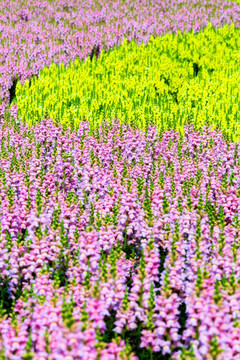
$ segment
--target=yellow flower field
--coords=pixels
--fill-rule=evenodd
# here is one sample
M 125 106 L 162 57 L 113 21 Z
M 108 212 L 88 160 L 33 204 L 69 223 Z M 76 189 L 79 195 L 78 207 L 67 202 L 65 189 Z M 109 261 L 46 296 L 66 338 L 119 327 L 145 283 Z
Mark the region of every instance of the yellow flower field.
M 240 135 L 239 109 L 240 57 L 238 46 L 240 39 L 240 29 L 226 26 L 215 30 L 209 25 L 202 33 L 169 34 L 164 37 L 150 38 L 149 44 L 137 46 L 134 42 L 128 43 L 125 39 L 122 45 L 106 53 L 102 52 L 99 57 L 88 58 L 84 62 L 77 60 L 66 68 L 62 63 L 60 67 L 54 64 L 41 70 L 38 79 L 34 77 L 23 85 L 19 81 L 17 85 L 15 102 L 18 106 L 18 117 L 29 124 L 38 122 L 46 115 L 67 126 L 77 126 L 82 120 L 87 119 L 91 124 L 93 128 L 104 119 L 110 120 L 117 117 L 122 121 L 144 129 L 150 124 L 156 124 L 158 128 L 166 129 L 171 128 L 180 130 L 188 123 L 193 123 L 195 127 L 199 128 L 206 124 L 221 128 L 236 140 Z

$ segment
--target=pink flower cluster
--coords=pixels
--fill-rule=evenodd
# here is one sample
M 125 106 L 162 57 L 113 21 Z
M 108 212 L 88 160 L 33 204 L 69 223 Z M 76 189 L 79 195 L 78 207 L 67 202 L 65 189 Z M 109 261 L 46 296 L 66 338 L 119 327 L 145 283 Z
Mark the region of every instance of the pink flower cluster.
M 240 143 L 231 143 L 218 131 L 204 128 L 202 133 L 188 127 L 183 137 L 172 131 L 160 133 L 153 127 L 145 133 L 117 122 L 105 123 L 93 132 L 85 121 L 77 131 L 54 126 L 50 118 L 31 128 L 17 122 L 13 112 L 0 126 L 0 226 L 0 348 L 5 359 L 138 359 L 141 351 L 149 351 L 149 357 L 154 353 L 170 355 L 174 359 L 183 359 L 191 356 L 197 359 L 237 359 L 240 355 L 240 314 L 239 310 L 240 292 L 239 220 L 240 210 Z M 140 339 L 138 345 L 134 344 L 133 333 Z

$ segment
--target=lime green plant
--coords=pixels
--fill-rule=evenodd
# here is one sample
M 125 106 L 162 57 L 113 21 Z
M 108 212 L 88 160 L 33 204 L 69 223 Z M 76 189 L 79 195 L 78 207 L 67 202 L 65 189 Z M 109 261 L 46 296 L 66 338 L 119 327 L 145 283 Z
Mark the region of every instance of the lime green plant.
M 88 58 L 84 61 L 77 60 L 66 67 L 62 64 L 58 66 L 52 63 L 50 68 L 45 67 L 40 73 L 38 78 L 34 77 L 23 85 L 19 82 L 16 88 L 16 97 L 15 102 L 18 106 L 18 117 L 29 124 L 33 124 L 38 122 L 47 115 L 55 121 L 72 127 L 77 126 L 82 120 L 88 120 L 94 129 L 103 119 L 110 120 L 118 117 L 122 122 L 128 122 L 132 125 L 145 129 L 151 124 L 156 124 L 158 128 L 181 130 L 187 123 L 193 123 L 196 128 L 200 128 L 205 125 L 212 125 L 221 128 L 236 138 L 240 136 L 240 121 L 239 116 L 240 96 L 240 57 L 238 48 L 240 40 L 240 29 L 226 25 L 216 30 L 209 24 L 204 31 L 196 34 L 192 32 L 188 33 L 169 34 L 163 37 L 151 38 L 147 45 L 142 44 L 138 47 L 135 42 L 128 43 L 125 38 L 121 46 L 108 52 L 102 52 L 99 57 Z

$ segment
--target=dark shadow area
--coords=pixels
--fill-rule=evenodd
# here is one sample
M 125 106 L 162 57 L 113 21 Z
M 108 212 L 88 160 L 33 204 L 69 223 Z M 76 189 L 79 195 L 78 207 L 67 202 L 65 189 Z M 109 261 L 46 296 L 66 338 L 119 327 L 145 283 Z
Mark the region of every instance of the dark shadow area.
M 140 348 L 141 340 L 141 332 L 143 328 L 139 321 L 137 324 L 137 328 L 133 330 L 127 330 L 124 335 L 124 340 L 128 342 L 130 345 L 132 350 L 139 360 L 169 360 L 171 359 L 170 355 L 164 355 L 160 352 L 162 351 L 156 352 L 150 351 L 149 349 L 145 348 Z
M 0 277 L 0 313 L 2 316 L 5 315 L 10 316 L 13 312 L 13 308 L 15 303 L 21 296 L 23 292 L 22 289 L 22 284 L 19 285 L 14 293 L 14 297 L 11 296 L 9 289 L 9 280 L 5 278 Z
M 3 314 L 11 315 L 10 314 L 12 311 L 12 307 L 13 301 L 8 290 L 9 286 L 7 279 L 4 279 L 0 278 L 0 312 Z
M 13 83 L 10 89 L 9 88 L 10 98 L 10 105 L 15 98 L 17 96 L 15 95 L 17 82 L 18 82 L 18 79 L 14 79 L 13 82 Z
M 99 45 L 96 46 L 95 44 L 91 51 L 90 56 L 91 61 L 95 55 L 96 58 L 97 59 L 100 53 L 100 49 Z
M 164 270 L 164 264 L 167 254 L 168 256 L 168 251 L 167 249 L 163 249 L 160 245 L 159 249 L 160 255 L 160 264 L 158 270 L 160 275 Z
M 104 318 L 104 321 L 106 325 L 106 329 L 103 335 L 102 336 L 102 340 L 107 343 L 110 343 L 115 336 L 115 332 L 113 330 L 115 326 L 114 324 L 116 320 L 116 311 L 111 309 L 109 312 L 110 312 L 110 315 L 108 317 L 107 314 Z
M 159 281 L 160 279 L 161 274 L 164 270 L 164 264 L 167 254 L 168 254 L 168 250 L 163 249 L 160 245 L 159 247 L 160 259 L 160 263 L 158 268 L 159 276 Z M 160 288 L 161 288 L 160 281 L 154 282 L 154 283 L 157 288 L 159 288 L 159 290 L 156 291 L 156 295 L 160 295 Z
M 193 64 L 194 76 L 196 77 L 201 69 L 201 66 L 198 65 L 200 64 L 194 63 Z
M 179 317 L 179 323 L 181 326 L 181 327 L 178 332 L 181 336 L 183 333 L 183 332 L 186 328 L 186 321 L 188 316 L 187 315 L 186 310 L 186 306 L 185 302 L 184 302 L 180 304 L 179 308 L 178 308 L 180 312 Z

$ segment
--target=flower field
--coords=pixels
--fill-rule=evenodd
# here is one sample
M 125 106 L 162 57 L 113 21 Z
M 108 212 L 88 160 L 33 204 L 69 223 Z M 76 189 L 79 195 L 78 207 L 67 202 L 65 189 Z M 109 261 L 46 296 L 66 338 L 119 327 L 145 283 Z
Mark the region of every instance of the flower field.
M 19 118 L 26 123 L 38 123 L 46 113 L 56 121 L 71 127 L 78 126 L 82 118 L 90 122 L 93 128 L 104 120 L 110 120 L 116 117 L 120 120 L 145 130 L 149 125 L 156 124 L 158 129 L 167 129 L 182 130 L 186 124 L 191 123 L 196 127 L 200 128 L 207 123 L 226 131 L 230 136 L 237 140 L 240 136 L 239 99 L 240 90 L 239 57 L 240 28 L 224 26 L 216 31 L 210 24 L 202 33 L 174 34 L 150 39 L 147 45 L 143 43 L 139 46 L 134 42 L 128 44 L 125 38 L 121 46 L 105 54 L 101 53 L 97 60 L 88 58 L 84 63 L 77 60 L 69 65 L 68 70 L 63 64 L 59 66 L 54 64 L 41 70 L 38 78 L 34 77 L 23 85 L 19 82 L 16 87 L 16 100 Z
M 95 1 L 22 1 L 0 2 L 0 360 L 240 360 L 240 120 L 239 115 L 240 69 L 240 5 L 234 1 L 207 0 L 203 1 Z

